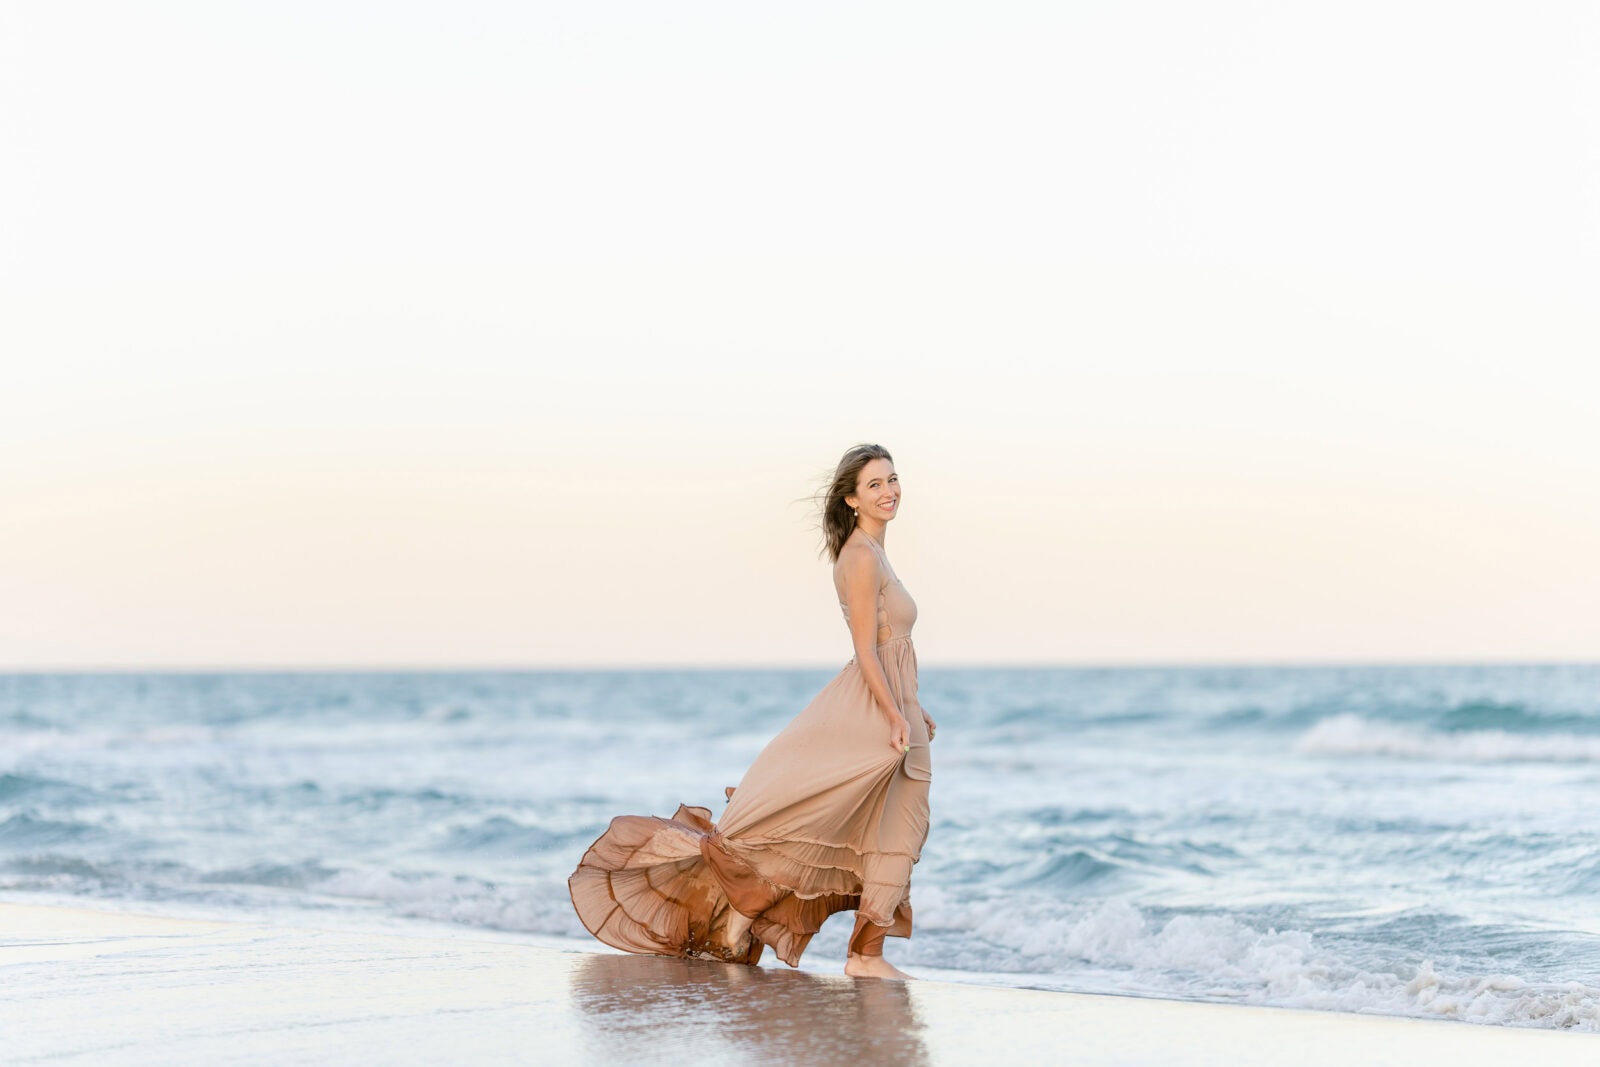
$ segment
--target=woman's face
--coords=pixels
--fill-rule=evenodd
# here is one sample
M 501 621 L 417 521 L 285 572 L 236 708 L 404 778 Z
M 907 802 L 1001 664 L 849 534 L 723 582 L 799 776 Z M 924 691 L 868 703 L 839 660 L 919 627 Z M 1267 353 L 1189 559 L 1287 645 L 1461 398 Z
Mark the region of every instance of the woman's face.
M 901 494 L 900 484 L 891 461 L 879 458 L 869 461 L 858 474 L 856 494 L 846 497 L 846 502 L 857 511 L 859 517 L 871 516 L 885 523 L 896 515 Z

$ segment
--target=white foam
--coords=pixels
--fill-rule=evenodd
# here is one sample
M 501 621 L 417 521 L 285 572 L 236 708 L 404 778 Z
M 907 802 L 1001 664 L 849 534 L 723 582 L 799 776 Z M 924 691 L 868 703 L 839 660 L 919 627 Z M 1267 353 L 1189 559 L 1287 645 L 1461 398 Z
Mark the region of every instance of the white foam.
M 1372 755 L 1419 759 L 1476 762 L 1538 761 L 1543 762 L 1600 762 L 1600 737 L 1566 734 L 1520 734 L 1497 730 L 1442 732 L 1370 720 L 1356 714 L 1342 714 L 1321 720 L 1298 741 L 1293 749 L 1297 754 L 1320 756 L 1353 756 Z
M 1069 916 L 1033 917 L 980 900 L 960 905 L 943 899 L 919 911 L 919 920 L 947 928 L 966 928 L 989 944 L 987 951 L 975 952 L 962 965 L 994 965 L 1009 953 L 1016 964 L 1046 973 L 1059 988 L 1231 1001 L 1263 1005 L 1420 1017 L 1447 1017 L 1477 1022 L 1600 1032 L 1600 987 L 1575 982 L 1537 985 L 1511 974 L 1443 974 L 1427 958 L 1389 970 L 1358 965 L 1301 930 L 1260 930 L 1227 917 L 1179 915 L 1157 925 L 1133 904 L 1117 898 Z
M 543 887 L 520 885 L 498 885 L 461 876 L 425 875 L 399 875 L 390 872 L 346 870 L 316 884 L 311 890 L 320 895 L 382 904 L 392 914 L 499 930 L 568 936 L 582 931 L 563 888 L 559 895 Z

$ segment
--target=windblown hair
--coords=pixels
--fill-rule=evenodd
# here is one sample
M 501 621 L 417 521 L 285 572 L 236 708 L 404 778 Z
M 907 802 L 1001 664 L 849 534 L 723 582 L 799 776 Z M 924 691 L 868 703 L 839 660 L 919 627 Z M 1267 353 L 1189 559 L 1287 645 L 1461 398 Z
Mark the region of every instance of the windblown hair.
M 845 452 L 825 484 L 812 498 L 818 507 L 824 550 L 830 562 L 836 562 L 844 544 L 857 525 L 858 519 L 844 498 L 856 492 L 860 472 L 868 462 L 879 458 L 894 462 L 890 453 L 879 444 L 862 443 L 853 446 Z

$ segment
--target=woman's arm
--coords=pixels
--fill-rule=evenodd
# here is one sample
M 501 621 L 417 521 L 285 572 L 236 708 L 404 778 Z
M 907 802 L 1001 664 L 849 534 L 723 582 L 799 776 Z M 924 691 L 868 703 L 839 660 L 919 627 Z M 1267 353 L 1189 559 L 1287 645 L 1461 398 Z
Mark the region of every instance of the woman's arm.
M 908 742 L 908 724 L 890 691 L 885 673 L 876 652 L 877 604 L 881 580 L 879 564 L 874 555 L 863 546 L 850 546 L 845 549 L 840 561 L 850 628 L 858 665 L 871 693 L 891 726 L 891 745 L 899 753 Z

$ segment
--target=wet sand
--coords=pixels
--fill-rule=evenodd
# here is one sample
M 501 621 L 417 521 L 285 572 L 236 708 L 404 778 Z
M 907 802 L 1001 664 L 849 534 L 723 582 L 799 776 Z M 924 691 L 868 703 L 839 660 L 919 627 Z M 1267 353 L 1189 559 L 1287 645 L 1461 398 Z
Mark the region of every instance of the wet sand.
M 1267 1065 L 1490 1064 L 1555 1066 L 1600 1063 L 1600 1039 L 1594 1035 L 1357 1015 L 1024 990 L 936 981 L 896 982 L 596 951 L 571 951 L 464 936 L 448 938 L 259 923 L 202 921 L 68 907 L 0 903 L 0 1060 L 10 1063 L 179 1064 L 533 1063 L 540 1064 L 880 1064 Z

